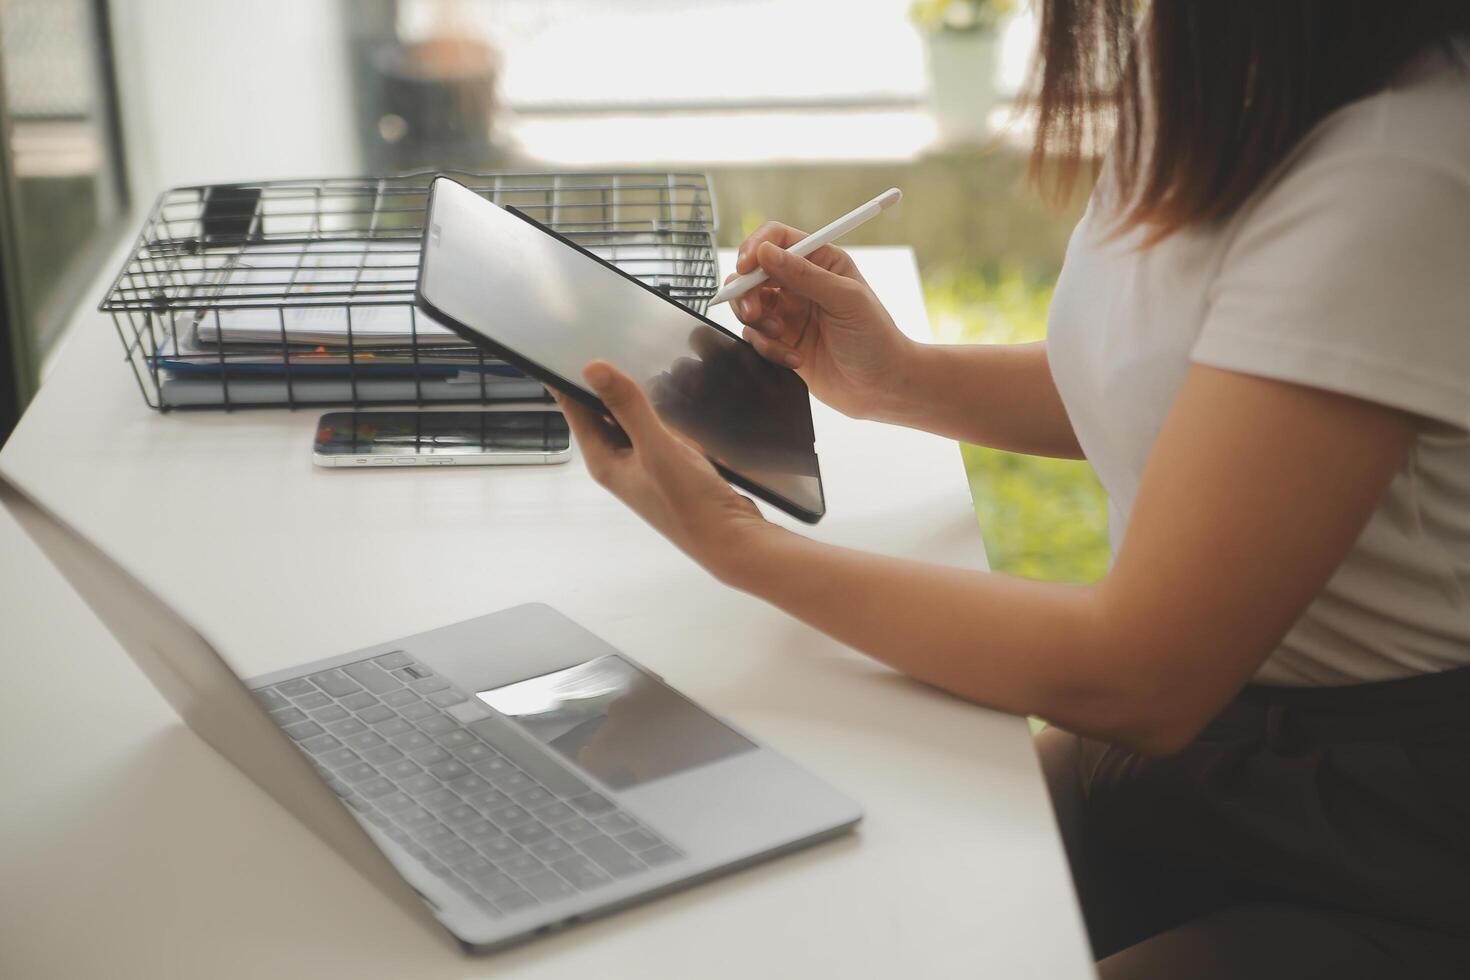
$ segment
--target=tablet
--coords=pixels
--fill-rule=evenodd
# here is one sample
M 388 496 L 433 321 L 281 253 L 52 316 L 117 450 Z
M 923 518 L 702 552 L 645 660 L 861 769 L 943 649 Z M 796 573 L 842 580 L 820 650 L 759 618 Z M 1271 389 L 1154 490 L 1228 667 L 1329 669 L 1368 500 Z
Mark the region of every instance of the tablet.
M 500 207 L 453 180 L 442 176 L 431 184 L 416 294 L 416 305 L 457 334 L 556 389 L 606 414 L 606 407 L 580 379 L 585 364 L 603 359 L 636 380 L 666 424 L 696 442 L 722 475 L 734 485 L 808 523 L 815 523 L 825 511 L 807 388 L 795 372 L 765 360 L 747 342 L 518 211 Z

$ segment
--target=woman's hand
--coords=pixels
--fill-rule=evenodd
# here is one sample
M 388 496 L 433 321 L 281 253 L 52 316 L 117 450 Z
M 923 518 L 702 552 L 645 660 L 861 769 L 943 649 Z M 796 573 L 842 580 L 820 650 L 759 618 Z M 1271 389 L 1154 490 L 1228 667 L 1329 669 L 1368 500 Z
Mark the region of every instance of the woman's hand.
M 732 302 L 735 314 L 747 327 L 744 335 L 761 354 L 773 362 L 796 369 L 814 395 L 850 417 L 888 419 L 903 411 L 918 345 L 902 335 L 846 252 L 832 245 L 821 246 L 805 259 L 785 251 L 806 235 L 781 223 L 767 222 L 741 245 L 735 274 L 746 274 L 761 266 L 769 280 Z
M 621 432 L 593 410 L 559 394 L 554 395 L 575 436 L 590 475 L 649 524 L 718 578 L 729 579 L 753 537 L 776 527 L 767 523 L 750 500 L 734 491 L 697 448 L 664 425 L 646 396 L 633 380 L 603 361 L 594 361 L 584 369 L 584 379 L 610 411 Z

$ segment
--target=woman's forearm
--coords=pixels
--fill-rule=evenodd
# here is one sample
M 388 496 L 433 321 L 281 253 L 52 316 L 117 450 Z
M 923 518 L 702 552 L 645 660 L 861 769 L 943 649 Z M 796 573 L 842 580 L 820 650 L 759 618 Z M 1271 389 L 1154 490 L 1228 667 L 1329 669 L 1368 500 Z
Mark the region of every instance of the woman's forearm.
M 593 362 L 582 375 L 619 424 L 624 441 L 590 408 L 561 400 L 591 474 L 691 557 L 728 584 L 763 598 L 827 634 L 936 686 L 1006 712 L 1039 714 L 1072 730 L 1147 751 L 1170 752 L 1188 743 L 1252 677 L 1321 590 L 1359 537 L 1424 427 L 1416 416 L 1360 399 L 1197 365 L 1191 367 L 1155 443 L 1133 505 L 1131 520 L 1110 572 L 1093 587 L 1053 584 L 866 554 L 806 539 L 765 520 L 752 502 L 733 491 L 700 451 L 667 429 L 637 382 L 605 363 Z
M 729 584 L 762 598 L 821 631 L 917 679 L 983 705 L 1014 714 L 1038 714 L 1075 732 L 1147 748 L 1157 744 L 1148 705 L 1155 702 L 1145 674 L 1134 665 L 1124 665 L 1106 636 L 1096 588 L 1047 583 L 870 554 L 822 543 L 772 527 L 743 542 L 733 564 L 716 572 Z
M 1189 741 L 1247 683 L 1328 581 L 1364 528 L 1423 428 L 1418 418 L 1367 401 L 1197 365 L 1192 368 L 1161 430 L 1135 500 L 1131 521 L 1110 572 L 1092 587 L 1045 583 L 866 554 L 806 539 L 773 525 L 746 523 L 741 540 L 719 549 L 706 565 L 729 584 L 765 599 L 809 624 L 913 676 L 981 704 L 1016 713 L 1038 714 L 1074 732 L 1152 752 L 1171 752 Z
M 1049 370 L 1046 342 L 1016 345 L 916 345 L 901 380 L 874 417 L 879 420 L 934 432 L 957 440 L 1024 454 L 1081 459 L 1083 455 Z

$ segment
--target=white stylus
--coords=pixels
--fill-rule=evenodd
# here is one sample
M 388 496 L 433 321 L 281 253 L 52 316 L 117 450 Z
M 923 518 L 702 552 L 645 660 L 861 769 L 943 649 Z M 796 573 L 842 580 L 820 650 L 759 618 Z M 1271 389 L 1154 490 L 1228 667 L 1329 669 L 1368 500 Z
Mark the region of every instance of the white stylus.
M 890 189 L 811 234 L 788 249 L 791 254 L 804 257 L 824 245 L 829 244 L 866 222 L 901 199 L 903 193 L 896 187 Z M 758 268 L 752 272 L 739 276 L 720 288 L 711 299 L 709 305 L 713 306 L 736 298 L 768 279 L 764 269 Z

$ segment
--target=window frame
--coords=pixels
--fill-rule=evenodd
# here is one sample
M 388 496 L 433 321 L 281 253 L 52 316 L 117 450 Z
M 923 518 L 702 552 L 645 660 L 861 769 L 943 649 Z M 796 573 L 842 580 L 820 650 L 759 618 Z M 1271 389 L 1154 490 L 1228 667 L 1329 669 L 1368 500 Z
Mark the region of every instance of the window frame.
M 0 367 L 7 383 L 9 397 L 0 398 L 0 442 L 4 441 L 39 388 L 44 360 L 60 339 L 67 323 L 89 296 L 88 286 L 97 278 L 131 224 L 131 186 L 123 135 L 111 15 L 107 0 L 90 0 L 94 36 L 91 40 L 98 82 L 96 113 L 104 156 L 97 177 L 110 182 L 114 203 L 111 215 L 99 221 L 69 258 L 46 297 L 28 296 L 22 282 L 19 254 L 26 244 L 20 239 L 19 184 L 15 166 L 14 134 L 4 67 L 0 62 Z

